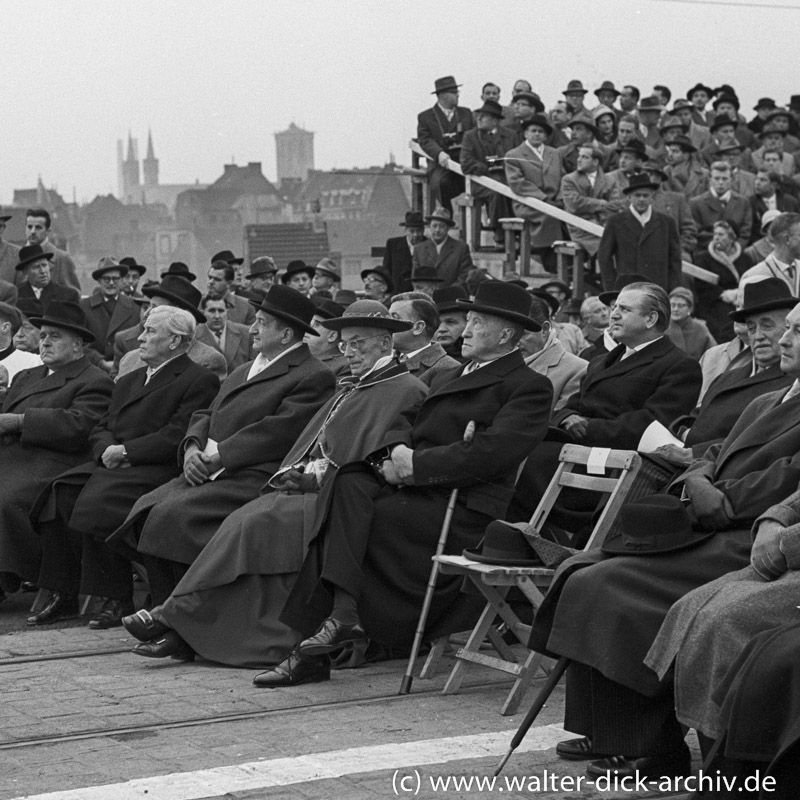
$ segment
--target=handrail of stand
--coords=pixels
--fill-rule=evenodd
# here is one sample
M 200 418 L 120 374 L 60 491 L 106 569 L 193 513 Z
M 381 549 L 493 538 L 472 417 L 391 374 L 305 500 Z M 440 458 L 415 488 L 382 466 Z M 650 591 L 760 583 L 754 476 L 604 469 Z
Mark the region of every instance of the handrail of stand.
M 602 236 L 604 228 L 598 224 L 581 218 L 548 203 L 531 197 L 517 195 L 506 185 L 489 177 L 472 175 L 465 176 L 459 164 L 451 159 L 447 164 L 447 168 L 471 181 L 505 196 L 518 203 L 525 205 L 570 225 L 597 236 Z M 682 261 L 682 271 L 689 276 L 714 285 L 718 284 L 719 278 L 716 274 L 688 262 Z M 408 143 L 411 151 L 430 161 L 429 157 L 417 142 L 412 140 Z

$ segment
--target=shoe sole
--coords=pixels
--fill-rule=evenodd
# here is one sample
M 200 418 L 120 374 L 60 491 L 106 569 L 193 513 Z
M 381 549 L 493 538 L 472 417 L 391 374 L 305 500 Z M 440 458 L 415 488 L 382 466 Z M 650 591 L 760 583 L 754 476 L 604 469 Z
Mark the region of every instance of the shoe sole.
M 340 649 L 348 644 L 367 641 L 366 637 L 359 637 L 342 640 L 334 645 L 310 645 L 304 646 L 301 644 L 298 648 L 299 654 L 303 656 L 313 656 L 326 655 Z
M 281 684 L 265 684 L 257 683 L 255 679 L 253 681 L 253 685 L 258 688 L 269 689 L 290 687 L 315 682 L 324 682 L 330 680 L 330 674 L 324 677 L 310 676 L 302 679 Z
M 77 618 L 79 617 L 79 612 L 75 611 L 74 613 L 64 614 L 52 619 L 41 621 L 33 621 L 30 619 L 26 620 L 26 624 L 31 627 L 43 626 L 52 624 Z

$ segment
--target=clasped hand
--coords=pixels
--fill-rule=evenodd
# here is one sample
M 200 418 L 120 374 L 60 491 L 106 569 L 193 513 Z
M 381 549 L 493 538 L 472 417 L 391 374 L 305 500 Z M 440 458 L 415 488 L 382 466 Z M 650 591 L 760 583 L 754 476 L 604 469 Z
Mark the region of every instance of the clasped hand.
M 573 414 L 562 420 L 561 427 L 574 438 L 579 441 L 585 437 L 588 430 L 588 419 L 577 414 Z
M 125 449 L 123 445 L 109 445 L 101 455 L 101 460 L 104 466 L 108 469 L 112 469 L 126 466 L 126 460 L 124 454 Z
M 686 467 L 690 466 L 693 460 L 692 449 L 680 447 L 674 444 L 667 444 L 659 447 L 655 450 L 655 454 L 663 458 L 670 463 L 677 466 Z
M 765 520 L 759 524 L 756 536 L 751 553 L 751 564 L 754 570 L 765 580 L 769 581 L 774 580 L 786 572 L 788 567 L 785 556 L 780 549 L 781 536 L 784 528 L 776 522 L 769 520 Z
M 280 475 L 276 482 L 277 490 L 292 494 L 316 493 L 319 489 L 315 475 L 312 471 L 307 473 L 297 469 L 290 469 Z
M 722 492 L 712 485 L 710 481 L 704 478 L 698 478 L 693 480 L 687 480 L 685 484 L 691 503 L 691 510 L 695 518 L 702 528 L 709 530 L 720 530 L 729 526 L 734 516 L 734 511 L 728 499 Z
M 222 465 L 221 460 L 218 454 L 212 455 L 206 455 L 195 445 L 190 445 L 185 454 L 184 461 L 184 476 L 187 482 L 193 486 L 197 486 L 201 485 L 210 479 L 210 475 L 220 469 Z
M 398 445 L 392 451 L 390 458 L 382 462 L 381 469 L 381 473 L 385 481 L 392 485 L 413 485 L 413 450 L 405 445 Z

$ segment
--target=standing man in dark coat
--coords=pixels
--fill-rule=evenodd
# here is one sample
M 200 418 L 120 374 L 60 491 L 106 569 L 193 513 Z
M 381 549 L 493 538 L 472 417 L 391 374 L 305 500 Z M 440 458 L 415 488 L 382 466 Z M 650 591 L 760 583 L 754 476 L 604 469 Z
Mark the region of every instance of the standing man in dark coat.
M 227 515 L 257 496 L 260 488 L 270 478 L 306 424 L 334 391 L 335 381 L 332 373 L 312 357 L 303 339 L 305 334 L 318 335 L 309 324 L 316 310 L 313 302 L 287 286 L 273 286 L 259 306 L 252 330 L 258 355 L 255 360 L 239 367 L 226 380 L 211 406 L 194 414 L 177 452 L 184 474 L 139 499 L 122 525 L 108 540 L 129 556 L 143 558 L 148 574 L 154 604 L 163 602 Z
M 467 108 L 458 106 L 459 86 L 452 75 L 435 80 L 436 105 L 418 114 L 417 141 L 429 158 L 428 180 L 431 205 L 440 205 L 452 213 L 452 199 L 464 191 L 464 178 L 446 168 L 450 160 L 459 162 L 463 135 L 474 126 L 472 112 Z
M 19 258 L 20 247 L 4 240 L 3 237 L 7 224 L 8 220 L 12 219 L 12 214 L 3 214 L 0 208 L 0 280 L 13 284 L 16 282 L 17 276 L 15 271 Z
M 412 261 L 412 272 L 416 272 L 420 267 L 434 268 L 442 282 L 438 288 L 444 288 L 456 284 L 465 284 L 467 276 L 474 266 L 468 246 L 463 242 L 448 235 L 450 228 L 455 227 L 451 213 L 440 206 L 427 218 L 430 228 L 430 239 L 426 239 L 414 246 Z
M 133 588 L 130 562 L 104 545 L 109 534 L 124 521 L 133 503 L 145 492 L 166 482 L 179 473 L 175 454 L 193 412 L 210 405 L 219 388 L 218 378 L 186 356 L 197 323 L 189 312 L 164 305 L 151 311 L 139 338 L 140 350 L 145 366 L 124 376 L 114 387 L 110 408 L 91 433 L 89 441 L 93 460 L 59 475 L 44 492 L 31 514 L 42 541 L 42 565 L 37 584 L 54 592 L 44 609 L 28 618 L 29 625 L 48 624 L 77 611 L 79 594 L 100 596 L 104 601 L 98 615 L 89 622 L 89 628 L 104 629 L 120 625 L 121 617 L 133 612 Z
M 373 460 L 381 465 L 377 473 L 363 461 L 340 470 L 335 480 L 329 513 L 307 556 L 281 618 L 302 635 L 318 634 L 300 644 L 298 653 L 259 678 L 259 686 L 282 686 L 327 679 L 327 654 L 344 643 L 369 636 L 385 644 L 407 646 L 411 643 L 444 513 L 452 488 L 460 488 L 446 550 L 455 554 L 478 541 L 490 520 L 504 516 L 519 464 L 544 436 L 553 392 L 548 380 L 526 368 L 517 344 L 524 331 L 540 328 L 528 315 L 531 297 L 519 287 L 500 282 L 481 283 L 474 302 L 465 301 L 469 319 L 464 332 L 464 351 L 471 363 L 440 373 L 416 414 L 402 415 Z M 460 591 L 460 580 L 440 580 L 433 601 L 428 631 L 434 635 L 465 628 L 479 611 Z M 474 438 L 465 442 L 465 427 L 474 425 Z
M 23 246 L 19 252 L 19 260 L 15 268 L 18 275 L 23 275 L 18 290 L 17 307 L 26 317 L 42 316 L 46 306 L 53 302 L 79 302 L 80 297 L 76 289 L 53 282 L 51 270 L 53 254 L 42 249 L 39 244 Z
M 675 715 L 672 679 L 661 680 L 643 661 L 670 607 L 688 592 L 725 574 L 746 567 L 750 561 L 752 521 L 795 490 L 800 479 L 800 392 L 796 392 L 800 375 L 800 304 L 787 315 L 787 328 L 781 340 L 781 368 L 796 380 L 792 387 L 761 396 L 749 405 L 723 442 L 712 446 L 669 486 L 667 492 L 684 498 L 694 532 L 706 534 L 694 547 L 645 556 L 625 554 L 625 539 L 607 540 L 603 547 L 573 556 L 562 564 L 534 620 L 531 648 L 569 658 L 565 727 L 582 737 L 559 744 L 557 751 L 564 758 L 594 760 L 587 769 L 590 775 L 653 778 L 688 774 L 691 757 Z
M 598 250 L 598 259 L 604 288 L 611 291 L 618 275 L 633 273 L 642 275 L 668 292 L 681 283 L 681 243 L 677 227 L 673 218 L 652 209 L 653 197 L 661 185 L 643 173 L 632 177 L 628 186 L 622 191 L 631 199 L 630 207 L 611 216 L 608 220 Z
M 51 225 L 51 216 L 44 208 L 28 209 L 26 216 L 26 236 L 28 245 L 39 245 L 46 252 L 52 254 L 51 276 L 54 283 L 73 288 L 80 294 L 81 288 L 76 272 L 75 262 L 67 252 L 56 247 L 49 241 L 49 232 Z M 17 281 L 21 282 L 19 275 Z
M 89 297 L 81 300 L 81 305 L 87 317 L 87 325 L 94 335 L 94 344 L 87 354 L 92 362 L 108 373 L 112 372 L 114 365 L 114 338 L 117 332 L 124 330 L 139 323 L 140 313 L 138 305 L 129 297 L 121 292 L 121 282 L 129 267 L 117 263 L 113 259 L 106 257 L 101 260 L 97 269 L 92 272 L 92 278 L 98 283 L 99 289 Z
M 497 102 L 487 99 L 481 108 L 475 111 L 477 127 L 467 132 L 463 139 L 460 163 L 464 174 L 488 177 L 506 184 L 504 161 L 505 153 L 517 146 L 517 135 L 508 128 L 500 124 L 503 114 L 503 107 Z M 511 203 L 508 198 L 474 182 L 471 188 L 472 194 L 486 206 L 491 227 L 494 232 L 495 243 L 499 246 L 503 245 L 504 233 L 498 219 L 511 216 Z M 475 213 L 481 213 L 479 207 Z
M 405 236 L 387 238 L 382 267 L 390 275 L 394 286 L 397 292 L 412 291 L 411 279 L 413 252 L 415 246 L 425 240 L 424 231 L 424 221 L 422 212 L 408 211 L 405 216 L 405 221 L 399 224 L 405 228 Z
M 53 301 L 43 317 L 32 317 L 31 323 L 41 329 L 40 352 L 43 366 L 25 370 L 17 374 L 5 398 L 0 415 L 0 466 L 3 476 L 0 486 L 0 573 L 10 573 L 26 580 L 35 581 L 38 575 L 40 546 L 31 524 L 28 513 L 35 499 L 55 475 L 86 460 L 89 454 L 88 438 L 92 429 L 107 409 L 113 386 L 111 380 L 85 357 L 83 347 L 94 339 L 86 324 L 85 314 L 77 303 Z

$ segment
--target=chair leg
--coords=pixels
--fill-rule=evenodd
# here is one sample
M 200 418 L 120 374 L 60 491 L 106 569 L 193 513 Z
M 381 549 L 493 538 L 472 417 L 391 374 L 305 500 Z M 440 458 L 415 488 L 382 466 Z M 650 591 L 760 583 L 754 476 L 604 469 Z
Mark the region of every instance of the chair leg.
M 542 661 L 542 655 L 535 652 L 530 652 L 523 665 L 522 670 L 519 676 L 515 681 L 501 709 L 501 715 L 512 715 L 516 713 L 520 704 L 533 680 Z
M 420 679 L 429 679 L 433 677 L 436 672 L 450 640 L 448 636 L 443 636 L 436 640 L 428 654 L 419 676 Z
M 491 604 L 487 604 L 465 645 L 459 652 L 468 652 L 477 653 L 488 632 L 495 618 L 497 613 Z M 442 691 L 443 694 L 450 694 L 458 691 L 465 676 L 469 662 L 459 658 L 457 653 L 455 664 L 448 678 Z

